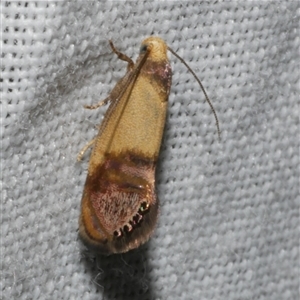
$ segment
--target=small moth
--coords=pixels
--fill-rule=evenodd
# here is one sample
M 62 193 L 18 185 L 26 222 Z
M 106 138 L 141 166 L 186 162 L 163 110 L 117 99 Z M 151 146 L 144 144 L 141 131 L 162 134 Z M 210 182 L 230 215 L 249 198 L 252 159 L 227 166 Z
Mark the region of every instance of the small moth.
M 171 67 L 167 55 L 167 49 L 180 59 L 192 73 L 200 85 L 215 116 L 219 134 L 220 133 L 217 116 L 198 78 L 185 62 L 158 37 L 149 37 L 142 42 L 138 59 L 135 64 L 130 58 L 118 51 L 110 40 L 110 46 L 120 59 L 128 63 L 126 74 L 116 85 L 106 99 L 95 105 L 85 107 L 91 109 L 97 108 L 104 104 L 110 103 L 97 136 L 82 149 L 78 156 L 79 161 L 87 149 L 93 145 L 93 149 L 90 158 L 87 177 L 83 192 L 79 222 L 79 234 L 84 243 L 90 248 L 102 253 L 110 254 L 126 252 L 139 246 L 148 240 L 154 229 L 157 220 L 159 204 L 155 188 L 155 171 L 162 139 L 166 116 L 168 97 L 170 91 L 172 74 Z

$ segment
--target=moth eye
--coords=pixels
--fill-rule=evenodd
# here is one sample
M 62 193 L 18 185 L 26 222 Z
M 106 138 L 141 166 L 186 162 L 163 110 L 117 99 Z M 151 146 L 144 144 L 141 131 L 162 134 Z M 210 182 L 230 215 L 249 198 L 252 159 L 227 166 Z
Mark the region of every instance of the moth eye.
M 139 209 L 139 213 L 145 213 L 149 208 L 149 204 L 145 201 L 143 202 L 142 202 Z
M 141 54 L 147 52 L 148 48 L 149 47 L 145 44 L 140 47 L 140 52 Z

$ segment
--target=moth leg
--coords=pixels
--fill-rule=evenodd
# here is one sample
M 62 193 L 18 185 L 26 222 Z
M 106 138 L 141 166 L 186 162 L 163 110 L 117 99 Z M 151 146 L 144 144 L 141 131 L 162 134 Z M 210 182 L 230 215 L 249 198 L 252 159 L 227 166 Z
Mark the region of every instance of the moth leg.
M 101 106 L 106 105 L 110 100 L 111 102 L 111 99 L 109 95 L 108 97 L 98 103 L 94 105 L 84 105 L 84 108 L 88 109 L 92 109 L 90 110 L 98 108 Z
M 128 63 L 127 67 L 127 71 L 131 71 L 133 69 L 134 65 L 134 63 L 131 58 L 127 56 L 128 55 L 122 53 L 115 48 L 112 41 L 110 39 L 109 42 L 113 52 L 118 56 L 118 58 L 122 60 L 127 62 Z
M 87 150 L 89 148 L 93 145 L 96 140 L 96 138 L 93 139 L 86 144 L 79 153 L 77 157 L 77 161 L 81 161 L 82 158 L 84 154 Z

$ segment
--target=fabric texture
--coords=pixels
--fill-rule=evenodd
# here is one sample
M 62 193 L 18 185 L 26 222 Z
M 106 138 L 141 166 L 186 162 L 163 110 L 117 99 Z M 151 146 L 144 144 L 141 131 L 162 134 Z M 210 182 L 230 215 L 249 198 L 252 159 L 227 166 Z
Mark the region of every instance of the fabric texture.
M 1 299 L 215 299 L 261 299 L 299 299 L 299 36 L 299 1 L 211 1 L 114 1 L 30 2 L 1 1 L 1 8 L 1 242 Z M 126 64 L 118 59 L 109 47 L 108 40 L 113 40 L 116 48 L 136 60 L 142 40 L 151 35 L 159 36 L 188 63 L 201 80 L 216 110 L 220 122 L 221 138 L 219 142 L 213 115 L 197 82 L 180 61 L 169 53 L 173 71 L 173 81 L 169 99 L 168 115 L 156 177 L 160 208 L 159 220 L 153 236 L 144 246 L 122 255 L 94 256 L 78 240 L 78 221 L 81 197 L 87 171 L 89 152 L 79 164 L 75 158 L 83 146 L 94 137 L 107 107 L 92 111 L 82 108 L 86 104 L 94 104 L 105 98 L 114 85 L 126 71 Z

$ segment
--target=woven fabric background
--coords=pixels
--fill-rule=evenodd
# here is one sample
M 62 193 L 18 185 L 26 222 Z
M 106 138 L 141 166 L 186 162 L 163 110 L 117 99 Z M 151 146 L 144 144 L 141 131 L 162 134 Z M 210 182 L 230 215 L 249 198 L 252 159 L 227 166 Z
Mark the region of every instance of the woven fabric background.
M 211 2 L 193 1 L 111 1 L 49 2 L 1 1 L 1 299 L 203 299 L 261 299 L 299 299 L 299 44 L 299 21 L 300 7 L 298 1 L 217 1 Z M 110 51 L 108 40 L 112 39 L 119 50 L 136 59 L 141 41 L 151 35 L 159 35 L 187 61 L 202 81 L 219 117 L 221 132 L 220 143 L 212 113 L 196 81 L 183 65 L 170 54 L 173 71 L 173 83 L 169 99 L 168 115 L 157 173 L 157 189 L 161 204 L 159 220 L 154 234 L 150 241 L 138 249 L 122 255 L 93 257 L 80 243 L 77 231 L 81 197 L 87 170 L 89 152 L 81 163 L 76 162 L 77 153 L 96 133 L 106 107 L 93 111 L 85 110 L 82 105 L 95 103 L 104 98 L 126 70 L 126 65 Z

